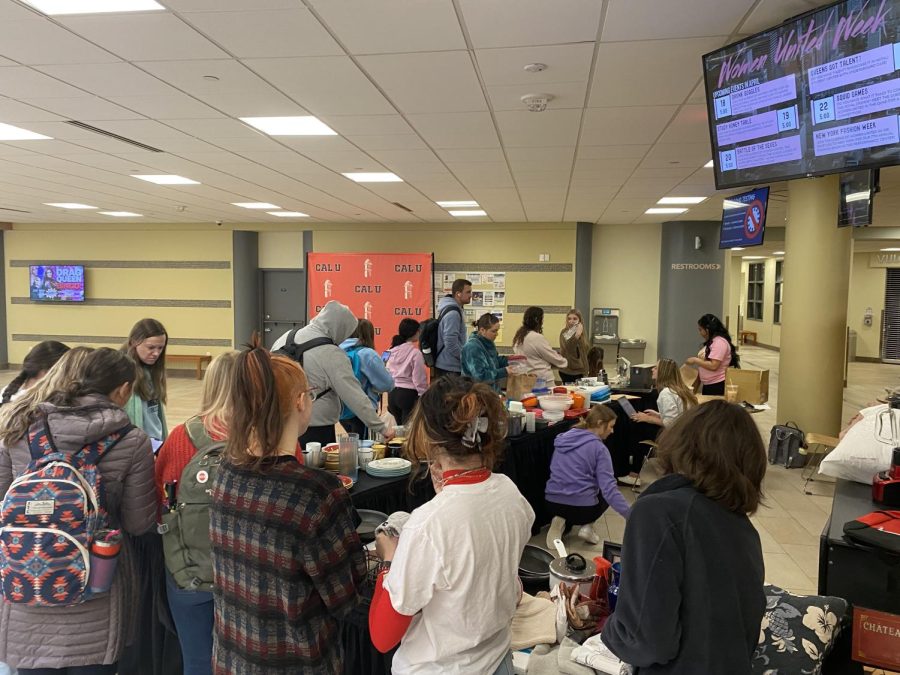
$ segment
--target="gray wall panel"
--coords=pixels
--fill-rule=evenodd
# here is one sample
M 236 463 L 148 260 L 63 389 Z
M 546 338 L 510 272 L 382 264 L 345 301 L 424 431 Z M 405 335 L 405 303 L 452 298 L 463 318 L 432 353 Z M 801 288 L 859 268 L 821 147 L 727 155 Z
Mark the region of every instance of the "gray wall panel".
M 247 342 L 254 331 L 259 330 L 260 302 L 258 263 L 258 233 L 249 231 L 233 231 L 233 287 L 234 309 L 234 344 L 236 348 Z
M 574 306 L 582 312 L 586 322 L 590 322 L 591 302 L 591 278 L 592 256 L 593 223 L 583 222 L 577 222 L 576 227 L 575 273 L 575 291 Z

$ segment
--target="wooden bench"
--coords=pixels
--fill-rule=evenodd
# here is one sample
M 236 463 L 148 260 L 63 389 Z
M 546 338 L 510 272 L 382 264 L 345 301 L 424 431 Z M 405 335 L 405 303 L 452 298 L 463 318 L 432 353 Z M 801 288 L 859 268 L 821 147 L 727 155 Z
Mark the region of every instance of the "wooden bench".
M 739 331 L 739 342 L 746 345 L 748 341 L 752 339 L 753 344 L 756 345 L 757 343 L 757 332 L 753 331 L 745 330 Z
M 195 364 L 196 370 L 196 380 L 202 380 L 203 365 L 207 365 L 211 362 L 212 358 L 210 355 L 196 355 L 174 354 L 166 354 L 166 359 L 167 363 L 190 363 Z

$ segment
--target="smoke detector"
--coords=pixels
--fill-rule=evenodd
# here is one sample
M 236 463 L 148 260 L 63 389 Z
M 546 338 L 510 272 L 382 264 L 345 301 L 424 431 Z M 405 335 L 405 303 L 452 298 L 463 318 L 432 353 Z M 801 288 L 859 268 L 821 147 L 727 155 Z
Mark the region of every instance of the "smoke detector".
M 531 112 L 541 112 L 545 111 L 550 100 L 554 98 L 552 94 L 529 94 L 521 97 L 521 101 L 526 105 L 527 109 Z
M 547 65 L 542 63 L 532 63 L 524 66 L 524 71 L 531 73 L 538 73 L 543 71 L 547 69 Z

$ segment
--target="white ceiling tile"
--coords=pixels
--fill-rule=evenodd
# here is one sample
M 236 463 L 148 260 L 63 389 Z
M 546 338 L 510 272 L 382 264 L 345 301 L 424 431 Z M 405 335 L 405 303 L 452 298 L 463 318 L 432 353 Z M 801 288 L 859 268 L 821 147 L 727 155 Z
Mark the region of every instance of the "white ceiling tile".
M 639 159 L 645 155 L 651 146 L 643 144 L 636 144 L 632 145 L 580 145 L 578 151 L 578 159 L 620 159 L 635 158 Z
M 499 140 L 490 114 L 486 112 L 471 112 L 467 113 L 440 113 L 409 115 L 408 120 L 433 148 L 484 148 L 499 147 Z
M 594 172 L 631 172 L 639 165 L 640 159 L 636 157 L 624 158 L 585 158 L 580 155 L 576 161 L 575 166 L 576 171 L 583 174 Z
M 581 142 L 586 145 L 646 144 L 654 142 L 675 112 L 677 106 L 648 106 L 646 107 L 625 107 L 589 109 L 586 113 L 582 133 Z
M 751 34 L 763 31 L 780 24 L 785 20 L 810 10 L 822 4 L 813 0 L 763 0 L 754 7 L 752 12 L 740 26 L 739 31 L 744 34 Z
M 232 138 L 243 139 L 270 138 L 260 132 L 237 120 L 224 118 L 207 120 L 195 119 L 174 119 L 166 120 L 166 124 L 194 136 L 208 140 Z
M 0 91 L 5 96 L 26 101 L 33 98 L 75 97 L 87 95 L 85 93 L 67 83 L 67 78 L 56 79 L 30 68 L 24 67 L 2 67 L 0 71 Z M 53 66 L 53 68 L 58 68 L 66 66 Z M 82 66 L 74 66 L 75 69 Z
M 177 93 L 169 96 L 143 96 L 111 97 L 112 101 L 124 107 L 136 111 L 145 116 L 157 119 L 203 119 L 224 117 L 221 113 L 189 96 L 181 93 Z
M 345 53 L 314 16 L 305 7 L 297 6 L 289 10 L 250 11 L 246 12 L 214 12 L 187 13 L 182 16 L 195 27 L 238 58 L 338 55 Z
M 114 62 L 119 60 L 116 56 L 46 19 L 35 17 L 25 21 L 8 21 L 0 20 L 0 54 L 25 65 L 65 64 L 70 63 L 93 63 Z
M 245 60 L 246 65 L 317 116 L 338 115 L 368 115 L 395 114 L 396 110 L 356 66 L 348 56 L 333 57 Z
M 370 151 L 377 150 L 404 150 L 423 149 L 427 147 L 420 137 L 414 134 L 387 134 L 383 135 L 347 136 L 347 139 L 364 150 Z
M 601 37 L 602 42 L 670 38 L 697 37 L 729 35 L 736 29 L 741 19 L 753 3 L 748 0 L 719 0 L 712 2 L 705 0 L 681 0 L 677 2 L 660 2 L 656 0 L 610 0 Z
M 76 33 L 129 61 L 228 58 L 227 54 L 171 13 L 149 13 L 73 16 L 59 17 L 59 21 Z
M 705 105 L 684 105 L 675 118 L 668 126 L 659 140 L 660 143 L 698 143 L 709 142 L 709 132 L 707 111 Z
M 359 57 L 360 63 L 401 111 L 408 114 L 440 112 L 465 112 L 486 110 L 487 106 L 469 54 L 464 51 L 426 52 L 411 54 L 376 55 Z
M 680 104 L 686 99 L 702 78 L 702 64 L 699 55 L 709 51 L 723 44 L 723 38 L 696 38 L 692 39 L 646 41 L 620 43 L 603 43 L 598 46 L 598 64 L 594 74 L 589 107 L 603 107 L 672 104 Z M 665 69 L 659 66 L 665 62 Z M 621 64 L 629 64 L 626 69 Z
M 171 95 L 175 93 L 171 87 L 129 63 L 111 63 L 109 64 L 90 64 L 41 66 L 36 69 L 46 74 L 102 97 L 140 95 Z M 78 93 L 57 94 L 34 92 L 25 97 L 74 96 Z M 17 70 L 12 68 L 0 69 L 0 91 L 6 91 L 2 84 L 6 71 Z
M 663 168 L 667 165 L 671 166 L 671 162 L 677 162 L 684 166 L 690 166 L 694 171 L 707 162 L 710 156 L 710 147 L 708 142 L 705 143 L 682 143 L 658 144 L 653 147 L 642 162 L 642 166 Z
M 587 82 L 558 82 L 541 86 L 536 88 L 528 88 L 523 85 L 487 86 L 487 90 L 492 109 L 496 111 L 526 111 L 526 105 L 522 101 L 522 96 L 532 94 L 551 94 L 553 98 L 550 101 L 548 109 L 552 110 L 563 109 L 581 109 L 584 105 L 587 89 Z
M 60 115 L 44 110 L 39 106 L 37 107 L 7 98 L 0 97 L 0 121 L 10 124 L 21 123 L 25 123 L 35 121 L 56 121 L 61 119 Z
M 483 187 L 514 187 L 514 182 L 505 162 L 476 162 L 474 163 L 456 163 L 447 165 L 454 174 L 465 186 L 470 187 L 474 184 Z
M 630 177 L 630 180 L 638 181 L 647 180 L 672 180 L 673 184 L 677 184 L 693 173 L 693 168 L 681 168 L 677 167 L 657 168 L 639 166 Z
M 475 50 L 475 55 L 478 66 L 486 85 L 521 85 L 533 88 L 559 82 L 588 82 L 594 49 L 593 43 Z M 533 63 L 541 63 L 547 66 L 545 70 L 535 73 L 525 71 L 524 66 Z
M 516 147 L 507 149 L 507 156 L 513 171 L 526 170 L 557 171 L 566 176 L 568 182 L 568 172 L 572 166 L 575 151 L 575 147 L 540 147 L 536 148 L 520 147 Z
M 505 159 L 503 152 L 500 148 L 442 148 L 437 153 L 445 162 L 477 162 L 481 161 L 490 162 L 503 162 Z
M 560 171 L 520 170 L 514 169 L 514 176 L 515 184 L 524 195 L 528 195 L 530 199 L 535 197 L 535 193 L 541 189 L 561 189 L 564 195 L 569 183 L 569 177 L 568 172 Z
M 387 167 L 401 173 L 410 173 L 411 166 L 421 170 L 426 167 L 431 167 L 428 172 L 443 170 L 444 165 L 430 149 L 404 149 L 371 150 L 370 154 Z
M 393 0 L 312 0 L 311 4 L 328 27 L 337 34 L 350 53 L 361 54 L 392 53 L 465 49 L 466 45 L 451 0 L 421 0 L 399 3 Z
M 48 110 L 67 119 L 78 120 L 92 119 L 97 120 L 135 119 L 143 118 L 141 114 L 126 109 L 98 97 L 90 96 L 81 96 L 76 98 L 40 98 L 28 99 L 31 104 Z
M 502 111 L 496 113 L 496 118 L 505 147 L 566 146 L 574 146 L 577 140 L 579 124 L 582 116 L 582 110 L 548 110 L 541 113 L 535 113 L 524 111 Z
M 594 41 L 598 30 L 603 4 L 595 0 L 567 0 L 563 2 L 547 2 L 543 0 L 460 0 L 464 20 L 475 48 L 573 43 Z
M 386 115 L 330 115 L 320 116 L 321 120 L 340 134 L 346 136 L 366 136 L 396 134 L 411 134 L 415 131 L 400 115 L 394 114 Z

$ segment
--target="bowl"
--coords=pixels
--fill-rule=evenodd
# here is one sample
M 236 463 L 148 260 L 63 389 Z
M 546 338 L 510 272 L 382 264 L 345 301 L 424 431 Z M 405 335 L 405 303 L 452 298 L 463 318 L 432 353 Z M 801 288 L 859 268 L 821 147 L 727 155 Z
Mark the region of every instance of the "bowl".
M 541 408 L 545 411 L 553 411 L 562 412 L 569 409 L 573 404 L 573 398 L 567 394 L 549 394 L 551 395 L 540 396 L 539 401 Z
M 563 420 L 565 416 L 565 411 L 545 411 L 543 416 L 543 420 L 549 424 L 553 424 L 559 422 Z

